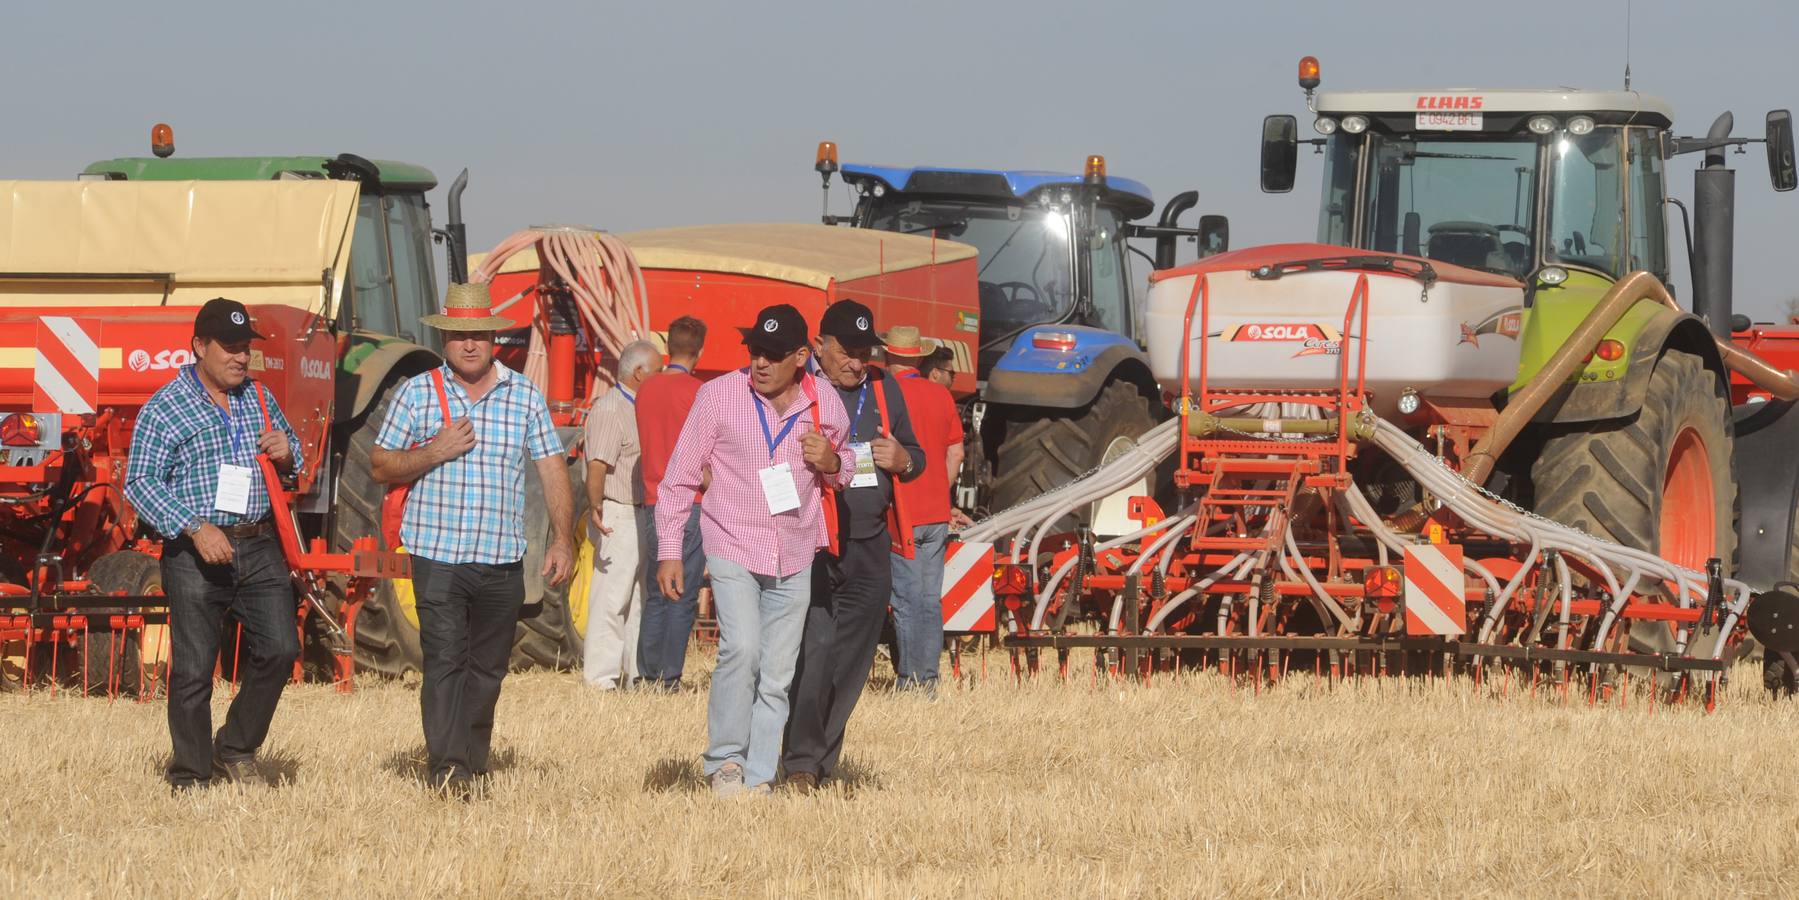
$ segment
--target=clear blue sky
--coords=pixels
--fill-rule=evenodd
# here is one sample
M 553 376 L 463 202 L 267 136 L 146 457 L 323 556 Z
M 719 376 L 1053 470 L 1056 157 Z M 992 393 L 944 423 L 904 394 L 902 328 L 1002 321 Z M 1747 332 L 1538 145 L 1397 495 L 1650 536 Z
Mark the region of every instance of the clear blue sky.
M 1299 190 L 1284 196 L 1261 195 L 1255 186 L 1258 121 L 1269 112 L 1304 113 L 1293 69 L 1303 53 L 1322 57 L 1325 88 L 1620 85 L 1625 57 L 1624 0 L 1413 3 L 1385 0 L 1348 3 L 1030 2 L 745 3 L 719 0 L 616 3 L 196 3 L 173 1 L 135 4 L 8 3 L 0 114 L 6 136 L 0 177 L 68 178 L 94 158 L 145 154 L 152 122 L 173 123 L 182 155 L 349 152 L 426 163 L 446 182 L 464 165 L 473 172 L 465 204 L 476 250 L 529 223 L 578 222 L 616 230 L 699 222 L 810 219 L 820 204 L 811 153 L 820 138 L 839 141 L 846 161 L 1076 169 L 1087 153 L 1106 153 L 1113 173 L 1144 179 L 1160 198 L 1198 188 L 1202 210 L 1231 216 L 1234 246 L 1312 236 L 1318 166 L 1303 156 Z M 1799 106 L 1799 4 L 1774 0 L 1705 3 L 1638 0 L 1634 15 L 1634 87 L 1672 102 L 1681 132 L 1701 135 L 1718 111 L 1734 110 L 1740 134 L 1759 135 L 1766 109 Z M 1799 292 L 1785 265 L 1799 250 L 1799 193 L 1774 195 L 1758 148 L 1734 160 L 1738 175 L 1737 308 L 1767 318 Z M 1670 164 L 1673 196 L 1690 197 L 1692 156 Z M 1676 286 L 1686 294 L 1685 255 L 1677 252 Z

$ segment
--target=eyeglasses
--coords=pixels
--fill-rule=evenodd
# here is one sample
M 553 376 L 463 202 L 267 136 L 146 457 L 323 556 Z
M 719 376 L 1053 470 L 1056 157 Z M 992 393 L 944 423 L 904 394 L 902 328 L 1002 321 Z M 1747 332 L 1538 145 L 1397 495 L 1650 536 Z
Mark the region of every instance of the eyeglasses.
M 760 359 L 773 363 L 782 362 L 794 355 L 801 348 L 794 348 L 783 352 L 775 351 L 765 348 L 752 346 L 748 350 L 749 356 L 752 361 Z

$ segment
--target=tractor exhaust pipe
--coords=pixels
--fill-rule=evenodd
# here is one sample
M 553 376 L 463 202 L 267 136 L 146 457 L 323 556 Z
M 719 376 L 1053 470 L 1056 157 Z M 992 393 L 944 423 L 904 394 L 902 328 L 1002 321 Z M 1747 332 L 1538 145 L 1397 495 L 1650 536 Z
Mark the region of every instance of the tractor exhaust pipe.
M 446 252 L 451 283 L 466 283 L 468 279 L 467 263 L 468 249 L 466 229 L 462 215 L 461 201 L 462 195 L 467 186 L 469 176 L 468 169 L 464 168 L 450 186 L 447 195 L 448 220 L 446 225 L 447 243 Z
M 1703 166 L 1695 172 L 1694 191 L 1695 244 L 1693 260 L 1694 312 L 1706 320 L 1714 335 L 1726 340 L 1730 337 L 1733 307 L 1734 171 L 1726 167 L 1726 147 L 1720 144 L 1706 149 Z M 1729 138 L 1733 125 L 1733 115 L 1727 111 L 1715 120 L 1707 136 L 1707 142 L 1720 142 Z
M 1159 228 L 1174 228 L 1181 214 L 1198 205 L 1198 191 L 1190 190 L 1172 197 L 1164 208 L 1158 222 Z M 1155 242 L 1155 269 L 1162 270 L 1173 268 L 1176 263 L 1176 237 L 1171 234 L 1157 235 Z

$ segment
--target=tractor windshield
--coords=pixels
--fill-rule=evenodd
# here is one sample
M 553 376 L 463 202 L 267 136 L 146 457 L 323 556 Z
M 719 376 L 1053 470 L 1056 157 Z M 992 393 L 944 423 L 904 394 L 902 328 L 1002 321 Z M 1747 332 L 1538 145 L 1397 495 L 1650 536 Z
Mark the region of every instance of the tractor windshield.
M 1345 135 L 1340 132 L 1330 139 L 1320 236 L 1322 241 L 1423 257 L 1523 278 L 1530 270 L 1534 259 L 1533 224 L 1540 144 L 1533 136 L 1398 134 Z M 1368 156 L 1366 191 L 1359 225 L 1348 220 L 1362 155 Z M 1353 241 L 1345 240 L 1354 228 L 1361 230 Z
M 1066 211 L 1029 204 L 1004 204 L 989 202 L 903 200 L 873 206 L 866 223 L 872 229 L 917 234 L 930 234 L 974 246 L 978 250 L 979 286 L 983 330 L 989 334 L 1007 332 L 1032 324 L 1060 319 L 1069 311 L 1073 298 L 1069 218 Z

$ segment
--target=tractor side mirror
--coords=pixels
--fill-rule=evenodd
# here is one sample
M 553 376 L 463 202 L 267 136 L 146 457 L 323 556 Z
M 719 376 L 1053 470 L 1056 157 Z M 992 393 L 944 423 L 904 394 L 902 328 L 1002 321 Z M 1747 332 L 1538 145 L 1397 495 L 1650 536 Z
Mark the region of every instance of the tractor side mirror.
M 1199 256 L 1203 258 L 1225 252 L 1229 249 L 1229 222 L 1227 217 L 1222 215 L 1201 215 L 1198 230 Z
M 1270 193 L 1283 193 L 1291 191 L 1295 182 L 1298 150 L 1297 121 L 1293 115 L 1271 115 L 1264 118 L 1261 146 L 1260 178 L 1262 191 Z
M 1771 180 L 1775 190 L 1781 192 L 1790 191 L 1799 185 L 1799 171 L 1796 167 L 1792 118 L 1790 110 L 1772 110 L 1766 116 L 1766 146 Z

